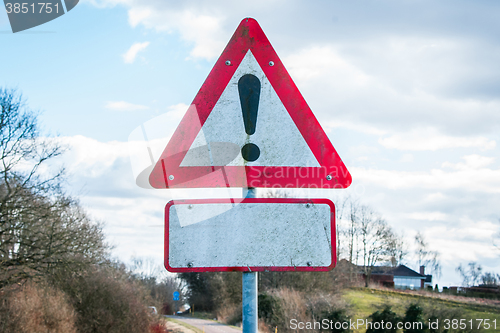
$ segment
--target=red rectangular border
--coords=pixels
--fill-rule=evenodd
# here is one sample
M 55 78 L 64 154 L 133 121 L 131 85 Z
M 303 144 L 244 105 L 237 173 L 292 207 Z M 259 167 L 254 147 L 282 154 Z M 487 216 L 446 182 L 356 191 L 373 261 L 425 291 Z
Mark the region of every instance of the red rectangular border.
M 164 265 L 167 271 L 176 273 L 189 272 L 222 272 L 239 271 L 243 272 L 260 271 L 331 271 L 336 265 L 336 239 L 335 216 L 335 205 L 330 199 L 308 199 L 286 198 L 235 198 L 231 199 L 199 199 L 177 200 L 172 200 L 166 205 L 165 210 L 164 263 Z M 169 213 L 170 207 L 174 205 L 195 204 L 216 204 L 219 203 L 268 203 L 309 204 L 326 204 L 330 206 L 331 218 L 331 234 L 332 262 L 330 266 L 324 266 L 308 267 L 302 266 L 298 267 L 294 266 L 244 266 L 198 267 L 174 268 L 169 265 Z

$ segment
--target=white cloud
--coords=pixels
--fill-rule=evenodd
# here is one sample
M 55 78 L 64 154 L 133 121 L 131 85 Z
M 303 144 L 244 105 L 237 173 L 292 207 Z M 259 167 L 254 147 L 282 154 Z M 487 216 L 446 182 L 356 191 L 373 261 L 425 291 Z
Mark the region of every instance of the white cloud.
M 182 103 L 177 103 L 179 104 L 172 105 L 167 108 L 167 112 L 168 116 L 170 119 L 171 126 L 176 128 L 178 124 L 187 111 L 189 107 L 189 105 Z
M 69 173 L 79 177 L 88 177 L 92 178 L 99 177 L 108 172 L 111 167 L 119 158 L 128 157 L 128 152 L 127 147 L 123 142 L 114 141 L 103 143 L 91 138 L 78 135 L 71 137 L 63 137 L 58 139 L 61 143 L 70 147 L 70 149 L 63 156 L 64 163 Z M 129 176 L 130 180 L 133 179 L 131 173 Z
M 444 162 L 442 165 L 443 168 L 450 168 L 458 170 L 478 170 L 486 167 L 490 165 L 494 162 L 495 158 L 491 157 L 482 156 L 475 154 L 469 155 L 461 157 L 465 160 L 465 163 L 459 163 L 455 164 L 448 162 Z
M 135 43 L 130 47 L 128 51 L 127 51 L 122 55 L 124 62 L 130 64 L 134 62 L 138 53 L 143 50 L 146 49 L 150 42 L 144 42 L 142 43 Z
M 500 193 L 500 169 L 491 169 L 483 167 L 476 167 L 477 165 L 463 164 L 468 167 L 462 167 L 463 162 L 455 165 L 455 170 L 451 171 L 447 171 L 440 169 L 434 169 L 424 172 L 417 172 L 390 170 L 374 169 L 369 169 L 357 167 L 350 167 L 349 169 L 353 177 L 354 182 L 375 184 L 390 189 L 405 189 L 418 188 L 442 190 L 449 189 L 466 189 L 470 191 L 477 191 L 487 193 Z M 446 164 L 447 168 L 453 166 L 452 164 Z
M 149 8 L 133 8 L 128 11 L 128 18 L 129 24 L 133 27 L 135 27 L 142 22 L 143 22 L 149 18 L 152 14 L 152 10 Z
M 130 159 L 135 179 L 147 168 L 158 160 L 185 113 L 188 109 L 188 105 L 180 103 L 169 107 L 167 112 L 151 119 L 134 129 L 130 134 L 128 139 L 130 154 Z
M 131 111 L 146 110 L 150 108 L 147 106 L 129 103 L 130 102 L 120 101 L 108 101 L 105 106 L 106 110 L 107 109 L 118 111 Z
M 499 226 L 494 224 L 489 221 L 477 221 L 469 220 L 466 224 L 462 223 L 455 226 L 450 226 L 438 225 L 431 227 L 426 230 L 425 235 L 435 244 L 440 244 L 439 248 L 444 257 L 443 259 L 452 262 L 457 260 L 457 256 L 464 261 L 473 261 L 477 260 L 479 256 L 483 257 L 492 258 L 498 257 L 496 253 L 492 251 L 493 246 L 492 241 L 492 235 L 499 231 Z M 471 242 L 474 242 L 475 246 L 471 247 Z M 466 251 L 463 249 L 469 249 Z
M 448 218 L 447 214 L 446 214 L 439 212 L 413 212 L 415 213 L 406 214 L 406 217 L 410 219 L 418 220 L 437 221 L 446 221 Z
M 403 154 L 403 155 L 400 160 L 401 162 L 405 163 L 409 163 L 414 161 L 414 156 L 411 154 Z
M 443 200 L 447 198 L 447 196 L 440 192 L 433 192 L 435 193 L 430 193 L 425 196 L 424 200 L 430 202 L 442 201 Z
M 317 46 L 299 50 L 293 54 L 288 56 L 283 59 L 284 64 L 295 79 L 302 81 L 313 80 L 322 77 L 326 74 L 332 79 L 339 83 L 339 89 L 341 86 L 345 89 L 347 87 L 351 88 L 365 86 L 370 82 L 370 77 L 359 68 L 349 62 L 347 58 L 343 57 L 330 45 Z
M 189 9 L 175 10 L 171 8 L 166 9 L 162 8 L 149 7 L 148 4 L 140 4 L 129 9 L 128 13 L 129 19 L 129 23 L 133 28 L 140 24 L 148 28 L 170 33 L 174 31 L 178 31 L 183 39 L 193 44 L 190 54 L 193 58 L 197 58 L 212 59 L 219 55 L 225 44 L 225 34 L 222 28 L 222 24 L 223 18 L 216 16 L 203 14 Z
M 333 120 L 331 121 L 324 122 L 323 128 L 324 128 L 326 132 L 330 132 L 332 128 L 341 128 L 355 131 L 367 134 L 379 135 L 384 135 L 388 132 L 381 129 L 361 122 L 359 123 L 355 123 L 348 121 Z
M 417 151 L 435 151 L 440 149 L 459 148 L 479 148 L 482 150 L 489 150 L 496 147 L 496 142 L 483 136 L 464 137 L 457 137 L 445 135 L 440 133 L 434 128 L 427 127 L 427 128 L 414 129 L 408 132 L 395 134 L 389 137 L 379 139 L 378 142 L 383 146 L 390 149 Z

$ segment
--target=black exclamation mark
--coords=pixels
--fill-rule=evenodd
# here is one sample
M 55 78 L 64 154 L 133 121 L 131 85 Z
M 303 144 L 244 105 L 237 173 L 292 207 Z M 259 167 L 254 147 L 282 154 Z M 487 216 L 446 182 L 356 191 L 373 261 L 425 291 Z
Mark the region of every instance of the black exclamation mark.
M 238 88 L 243 116 L 245 130 L 248 135 L 252 135 L 255 133 L 257 120 L 259 102 L 261 86 L 260 80 L 255 76 L 250 74 L 246 74 L 239 79 Z M 247 161 L 252 162 L 257 160 L 260 155 L 260 150 L 258 146 L 252 143 L 247 143 L 242 147 L 241 152 L 243 158 Z

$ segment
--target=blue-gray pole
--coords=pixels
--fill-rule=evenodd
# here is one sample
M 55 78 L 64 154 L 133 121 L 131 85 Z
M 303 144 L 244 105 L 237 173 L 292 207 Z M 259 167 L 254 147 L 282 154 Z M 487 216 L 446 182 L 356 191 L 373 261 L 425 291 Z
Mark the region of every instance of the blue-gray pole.
M 243 272 L 242 277 L 242 327 L 243 325 L 242 333 L 258 333 L 258 272 Z M 249 198 L 256 198 L 256 188 L 249 188 L 247 189 L 243 189 L 243 196 Z

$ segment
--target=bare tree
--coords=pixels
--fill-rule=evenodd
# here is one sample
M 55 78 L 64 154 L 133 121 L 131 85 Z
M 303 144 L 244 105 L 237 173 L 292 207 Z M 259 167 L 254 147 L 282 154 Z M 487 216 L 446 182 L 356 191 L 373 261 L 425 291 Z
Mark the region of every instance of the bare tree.
M 130 268 L 133 274 L 137 275 L 142 279 L 154 278 L 158 280 L 163 280 L 167 276 L 167 272 L 162 264 L 158 263 L 158 261 L 151 257 L 135 257 L 135 256 L 131 258 L 131 262 Z
M 390 257 L 390 263 L 392 267 L 396 267 L 401 264 L 402 264 L 408 254 L 408 250 L 406 245 L 402 237 L 394 233 L 392 237 L 389 242 L 388 253 Z
M 360 236 L 362 245 L 363 263 L 363 268 L 365 276 L 365 286 L 368 286 L 373 268 L 376 264 L 384 262 L 390 262 L 391 258 L 391 247 L 397 243 L 396 237 L 386 222 L 368 207 L 362 206 L 360 210 Z
M 462 264 L 459 265 L 456 269 L 457 272 L 461 275 L 463 282 L 462 282 L 464 286 L 474 286 L 480 281 L 482 272 L 482 267 L 476 262 L 469 262 L 467 266 L 462 266 Z
M 376 264 L 386 263 L 395 266 L 402 262 L 407 253 L 403 240 L 396 234 L 392 230 L 382 217 L 373 211 L 370 207 L 360 204 L 358 200 L 347 197 L 345 201 L 341 201 L 337 208 L 337 212 L 341 213 L 342 219 L 337 219 L 337 226 L 340 240 L 337 244 L 343 244 L 343 256 L 353 265 L 347 265 L 349 272 L 349 278 L 352 282 L 355 277 L 356 265 L 360 266 L 366 278 L 366 284 L 369 281 L 372 269 Z
M 348 268 L 349 280 L 353 282 L 357 270 L 356 265 L 361 265 L 365 278 L 366 286 L 370 280 L 372 271 L 375 266 L 382 263 L 387 263 L 393 266 L 397 265 L 402 262 L 407 254 L 407 250 L 401 237 L 394 233 L 391 228 L 383 218 L 373 211 L 370 207 L 360 204 L 359 201 L 350 197 L 346 197 L 335 201 L 336 211 L 337 251 L 337 260 L 341 259 L 341 253 L 349 262 Z M 283 196 L 283 192 L 267 192 L 267 197 Z
M 430 268 L 433 275 L 439 278 L 441 274 L 441 264 L 439 258 L 439 252 L 435 251 L 429 249 L 429 245 L 426 241 L 423 235 L 418 231 L 415 237 L 415 243 L 416 247 L 415 250 L 415 254 L 417 258 L 417 262 L 418 266 L 425 266 Z
M 335 216 L 336 218 L 336 232 L 337 248 L 336 255 L 337 263 L 340 259 L 342 246 L 342 235 L 347 232 L 343 229 L 343 220 L 346 218 L 348 205 L 351 200 L 349 196 L 346 196 L 341 199 L 335 200 L 335 204 L 336 212 Z
M 35 114 L 26 107 L 20 95 L 12 90 L 0 89 L 0 272 L 0 287 L 49 272 L 56 267 L 60 268 L 79 265 L 85 262 L 95 262 L 101 260 L 107 249 L 101 227 L 89 219 L 74 200 L 65 196 L 61 188 L 63 169 L 51 174 L 42 172 L 42 166 L 62 153 L 63 149 L 53 141 L 42 139 L 39 134 Z
M 500 279 L 500 274 L 497 274 L 493 272 L 485 272 L 481 277 L 482 284 L 489 286 L 495 286 L 499 285 Z
M 349 206 L 349 218 L 348 220 L 349 224 L 346 233 L 348 245 L 349 262 L 354 264 L 358 264 L 358 257 L 359 253 L 358 246 L 359 224 L 359 216 L 358 216 L 360 208 L 357 201 L 351 200 Z M 349 275 L 351 282 L 354 278 L 354 265 L 350 265 Z
M 161 313 L 166 314 L 170 314 L 178 310 L 180 305 L 187 301 L 186 297 L 185 297 L 187 289 L 183 284 L 182 280 L 176 275 L 167 272 L 165 269 L 158 261 L 151 257 L 132 257 L 132 262 L 130 266 L 131 272 L 146 288 L 149 292 L 152 298 L 160 308 Z M 179 292 L 179 300 L 177 303 L 173 299 L 173 294 L 175 291 Z

